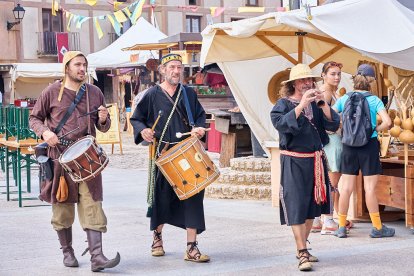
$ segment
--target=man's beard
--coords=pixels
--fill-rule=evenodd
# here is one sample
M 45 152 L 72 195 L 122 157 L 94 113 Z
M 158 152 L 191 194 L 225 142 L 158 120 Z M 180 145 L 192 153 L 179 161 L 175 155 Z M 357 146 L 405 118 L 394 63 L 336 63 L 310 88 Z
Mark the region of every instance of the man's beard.
M 68 75 L 68 76 L 70 80 L 74 82 L 81 83 L 85 80 L 85 78 L 81 79 L 71 74 Z
M 176 82 L 172 77 L 170 78 L 166 78 L 166 80 L 170 85 L 174 85 L 174 86 L 179 84 L 179 78 Z

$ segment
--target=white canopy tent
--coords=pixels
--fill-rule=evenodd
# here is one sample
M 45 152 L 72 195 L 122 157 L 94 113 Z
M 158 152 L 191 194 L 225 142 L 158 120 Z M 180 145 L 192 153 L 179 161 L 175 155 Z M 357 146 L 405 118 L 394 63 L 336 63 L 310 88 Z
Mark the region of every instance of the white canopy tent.
M 16 99 L 27 98 L 37 98 L 47 86 L 57 80 L 62 79 L 64 75 L 62 63 L 14 63 L 10 71 L 10 87 L 11 89 L 10 102 L 12 102 Z M 88 67 L 88 77 L 97 79 L 95 70 Z
M 270 111 L 272 107 L 267 94 L 268 83 L 274 74 L 300 62 L 311 64 L 315 74 L 320 74 L 322 63 L 333 60 L 344 64 L 342 82 L 348 91 L 351 87 L 349 77 L 356 69 L 358 60 L 376 60 L 400 68 L 410 70 L 414 70 L 414 12 L 406 8 L 395 0 L 384 1 L 368 0 L 348 0 L 311 8 L 311 14 L 307 14 L 305 10 L 298 10 L 287 12 L 267 14 L 259 17 L 227 23 L 221 23 L 208 26 L 202 33 L 203 41 L 201 56 L 201 66 L 207 63 L 216 62 L 222 70 L 238 104 L 249 125 L 261 144 L 270 147 L 277 147 L 278 136 L 270 120 Z
M 15 63 L 10 71 L 11 79 L 11 89 L 10 102 L 14 102 L 14 99 L 25 98 L 37 98 L 40 94 L 49 84 L 54 82 L 55 80 L 63 78 L 63 71 L 61 63 Z
M 135 44 L 154 43 L 158 43 L 159 40 L 168 37 L 143 18 L 140 17 L 135 25 L 131 26 L 127 31 L 111 44 L 102 50 L 88 55 L 87 57 L 90 69 L 103 68 L 114 68 L 134 66 L 144 64 L 148 59 L 153 58 L 158 59 L 158 51 L 122 51 L 121 49 Z M 139 55 L 138 61 L 131 62 L 130 56 L 137 54 Z

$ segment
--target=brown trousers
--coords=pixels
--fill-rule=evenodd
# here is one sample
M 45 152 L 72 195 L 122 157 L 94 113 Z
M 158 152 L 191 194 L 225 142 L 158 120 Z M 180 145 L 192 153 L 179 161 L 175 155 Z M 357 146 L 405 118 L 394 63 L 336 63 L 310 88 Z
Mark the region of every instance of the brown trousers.
M 83 182 L 79 184 L 79 200 L 77 204 L 78 214 L 79 220 L 81 225 L 84 230 L 89 229 L 105 233 L 107 230 L 106 226 L 107 224 L 107 219 L 104 212 L 102 208 L 102 202 L 93 200 L 86 183 Z M 68 228 L 73 224 L 75 216 L 75 204 L 70 204 L 59 203 L 55 204 L 52 204 L 52 216 L 51 223 L 56 231 Z

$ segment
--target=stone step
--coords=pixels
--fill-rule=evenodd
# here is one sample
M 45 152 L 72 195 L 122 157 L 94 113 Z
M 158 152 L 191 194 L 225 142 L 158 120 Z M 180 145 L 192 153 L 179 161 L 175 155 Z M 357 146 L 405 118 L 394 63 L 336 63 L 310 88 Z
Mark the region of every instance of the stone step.
M 255 185 L 237 185 L 218 183 L 214 183 L 210 185 L 205 189 L 205 196 L 210 198 L 231 199 L 241 199 L 262 200 L 271 200 L 271 186 Z
M 249 157 L 244 157 L 234 158 L 230 160 L 230 167 L 232 170 L 239 171 L 249 171 L 266 172 L 270 172 L 271 168 L 271 164 L 270 159 L 266 158 L 258 158 L 251 156 L 247 156 Z
M 241 171 L 225 170 L 221 170 L 221 173 L 219 177 L 216 181 L 216 183 L 222 183 L 232 185 L 245 185 L 247 186 L 256 185 L 271 186 L 271 172 L 255 172 Z

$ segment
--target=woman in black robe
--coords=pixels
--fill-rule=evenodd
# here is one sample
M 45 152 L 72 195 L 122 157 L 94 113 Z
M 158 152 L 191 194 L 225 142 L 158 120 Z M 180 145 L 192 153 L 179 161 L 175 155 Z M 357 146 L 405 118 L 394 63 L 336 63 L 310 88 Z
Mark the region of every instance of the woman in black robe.
M 324 94 L 314 88 L 314 82 L 318 77 L 313 75 L 311 69 L 306 64 L 299 64 L 291 69 L 289 80 L 285 82 L 281 90 L 282 97 L 271 110 L 271 120 L 279 134 L 279 147 L 281 151 L 281 176 L 280 199 L 280 214 L 281 224 L 286 224 L 292 227 L 298 251 L 299 265 L 299 270 L 312 270 L 312 263 L 319 260 L 307 251 L 306 244 L 314 218 L 330 211 L 328 187 L 329 181 L 327 164 L 324 158 L 322 148 L 330 141 L 325 131 L 336 131 L 339 126 L 339 115 L 332 110 L 328 105 L 321 101 Z
M 165 78 L 164 82 L 149 89 L 137 106 L 130 120 L 134 130 L 135 143 L 138 144 L 145 140 L 149 142 L 154 136 L 160 144 L 159 151 L 170 148 L 187 137 L 177 138 L 176 132 L 186 133 L 191 131 L 200 138 L 204 135 L 204 130 L 206 118 L 204 109 L 198 101 L 196 92 L 189 87 L 185 87 L 191 112 L 194 120 L 195 128 L 191 127 L 186 110 L 184 96 L 179 82 L 182 72 L 182 67 L 180 56 L 171 54 L 162 58 L 161 73 Z M 155 167 L 155 178 L 154 201 L 149 214 L 151 221 L 150 229 L 154 231 L 154 241 L 152 247 L 152 256 L 164 256 L 161 233 L 163 225 L 167 223 L 187 230 L 187 250 L 185 260 L 197 262 L 204 262 L 209 261 L 209 256 L 200 253 L 197 247 L 196 236 L 205 230 L 205 224 L 203 204 L 204 190 L 197 194 L 185 200 L 179 200 L 171 186 L 159 170 Z M 163 131 L 178 95 L 179 95 L 176 108 L 170 119 L 162 141 L 159 141 Z M 158 117 L 160 110 L 162 114 L 153 132 L 151 129 Z

